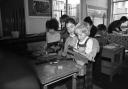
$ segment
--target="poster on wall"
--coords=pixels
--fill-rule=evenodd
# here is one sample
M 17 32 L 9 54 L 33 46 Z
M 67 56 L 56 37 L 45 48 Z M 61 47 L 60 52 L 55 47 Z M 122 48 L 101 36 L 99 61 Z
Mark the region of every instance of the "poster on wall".
M 28 0 L 28 6 L 29 12 L 29 16 L 51 16 L 52 14 L 52 0 Z

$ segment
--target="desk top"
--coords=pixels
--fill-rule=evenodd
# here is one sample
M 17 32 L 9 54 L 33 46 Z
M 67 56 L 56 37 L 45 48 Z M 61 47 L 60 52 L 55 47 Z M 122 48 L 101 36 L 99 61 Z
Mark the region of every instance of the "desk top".
M 106 45 L 103 47 L 103 51 L 106 50 L 117 51 L 118 49 L 125 48 L 123 46 L 113 43 Z
M 38 74 L 40 80 L 42 84 L 45 84 L 53 81 L 63 77 L 67 76 L 71 74 L 79 72 L 78 71 L 78 70 L 74 61 L 68 60 L 61 60 L 63 61 L 59 61 L 56 63 L 49 63 L 51 62 L 42 64 L 36 66 L 36 68 L 35 68 Z
M 102 56 L 106 57 L 107 56 L 112 56 L 121 51 L 124 51 L 125 48 L 123 48 L 125 47 L 114 43 L 111 44 L 109 44 L 103 47 L 102 54 Z

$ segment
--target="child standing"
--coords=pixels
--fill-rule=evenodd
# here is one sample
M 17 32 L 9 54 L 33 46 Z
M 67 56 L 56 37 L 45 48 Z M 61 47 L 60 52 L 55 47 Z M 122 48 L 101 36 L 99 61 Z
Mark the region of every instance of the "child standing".
M 66 27 L 69 34 L 69 36 L 66 40 L 64 47 L 63 53 L 62 54 L 63 56 L 67 56 L 67 54 L 69 47 L 75 47 L 75 46 L 77 42 L 77 38 L 74 32 L 74 31 L 76 24 L 75 20 L 72 18 L 68 18 L 66 21 Z
M 78 38 L 77 47 L 77 48 L 73 50 L 77 52 L 74 56 L 75 56 L 76 63 L 79 65 L 80 69 L 80 75 L 85 75 L 85 82 L 84 87 L 85 85 L 86 89 L 92 89 L 92 62 L 90 61 L 95 61 L 94 59 L 97 53 L 98 51 L 99 53 L 99 45 L 98 41 L 94 38 L 90 38 L 89 35 L 90 35 L 90 31 L 87 27 L 87 24 L 83 22 L 82 22 L 76 26 L 75 31 L 76 34 Z M 88 61 L 89 59 L 89 63 Z

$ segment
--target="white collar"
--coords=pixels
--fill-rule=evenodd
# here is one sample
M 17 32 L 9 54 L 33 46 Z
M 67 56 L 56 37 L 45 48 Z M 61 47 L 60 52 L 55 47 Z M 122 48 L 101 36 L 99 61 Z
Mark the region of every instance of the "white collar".
M 79 44 L 84 44 L 85 42 L 89 37 L 88 36 L 86 37 L 85 38 L 82 42 L 79 42 Z
M 102 35 L 100 34 L 96 34 L 95 37 L 97 37 L 98 35 L 98 37 Z
M 75 37 L 75 34 L 70 34 L 70 37 Z

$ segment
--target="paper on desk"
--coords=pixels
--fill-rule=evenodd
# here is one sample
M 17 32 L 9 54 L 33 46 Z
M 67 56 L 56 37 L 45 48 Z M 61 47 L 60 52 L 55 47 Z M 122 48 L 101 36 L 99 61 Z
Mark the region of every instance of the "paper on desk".
M 103 47 L 105 48 L 112 49 L 116 48 L 116 46 L 112 45 L 107 45 Z

